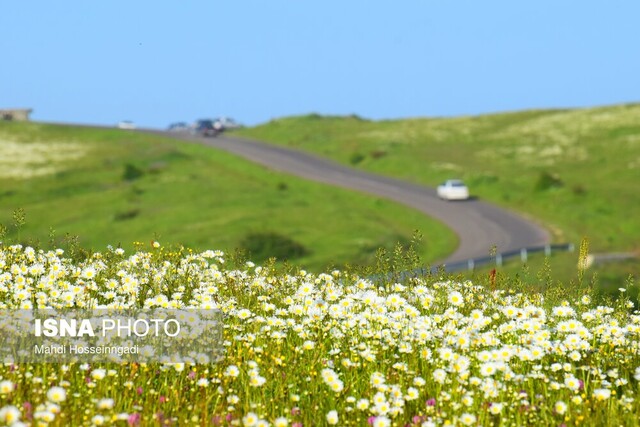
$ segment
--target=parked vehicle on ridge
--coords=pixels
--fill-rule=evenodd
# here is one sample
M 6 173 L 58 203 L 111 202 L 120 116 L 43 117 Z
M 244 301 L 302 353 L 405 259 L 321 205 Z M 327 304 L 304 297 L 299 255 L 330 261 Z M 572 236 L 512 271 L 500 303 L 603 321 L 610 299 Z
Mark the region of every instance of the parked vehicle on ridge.
M 174 123 L 173 123 L 168 126 L 168 130 L 174 132 L 184 132 L 189 130 L 189 125 L 185 122 L 176 122 Z
M 214 137 L 222 132 L 222 128 L 220 124 L 213 120 L 209 119 L 200 119 L 195 122 L 192 129 L 192 133 L 197 135 L 210 137 Z
M 117 126 L 120 129 L 126 129 L 131 130 L 136 128 L 135 124 L 132 121 L 128 120 L 123 120 L 118 123 Z
M 220 124 L 221 128 L 224 130 L 241 128 L 242 126 L 241 124 L 237 123 L 234 119 L 226 117 L 221 117 L 217 119 L 216 118 L 216 122 Z

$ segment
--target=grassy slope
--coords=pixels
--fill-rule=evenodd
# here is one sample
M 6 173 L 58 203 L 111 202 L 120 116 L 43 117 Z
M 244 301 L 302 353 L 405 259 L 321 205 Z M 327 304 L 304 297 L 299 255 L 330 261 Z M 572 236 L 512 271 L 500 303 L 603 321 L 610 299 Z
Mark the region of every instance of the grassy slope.
M 640 178 L 640 104 L 579 110 L 529 111 L 514 113 L 444 119 L 418 119 L 372 122 L 353 117 L 322 117 L 315 115 L 287 118 L 240 131 L 242 135 L 312 151 L 360 168 L 434 186 L 445 178 L 458 177 L 466 180 L 473 194 L 538 219 L 552 231 L 556 241 L 572 241 L 578 243 L 582 237 L 587 236 L 594 251 L 638 249 L 640 199 L 638 195 Z M 538 181 L 544 173 L 557 176 L 562 182 L 562 186 L 544 191 L 534 190 Z
M 78 235 L 83 246 L 101 250 L 109 244 L 131 248 L 133 241 L 148 242 L 156 237 L 165 244 L 180 243 L 195 249 L 235 249 L 247 233 L 273 231 L 289 237 L 311 249 L 312 253 L 296 262 L 309 269 L 319 269 L 333 263 L 370 261 L 379 246 L 391 247 L 399 241 L 408 241 L 416 229 L 429 236 L 424 242 L 422 254 L 429 260 L 441 257 L 454 249 L 456 238 L 448 229 L 416 212 L 386 201 L 292 178 L 286 175 L 270 171 L 220 151 L 160 137 L 113 129 L 97 129 L 35 124 L 0 123 L 0 224 L 13 224 L 12 211 L 22 207 L 27 213 L 27 224 L 20 232 L 23 239 L 27 236 L 47 243 L 51 226 L 59 238 L 66 233 Z M 144 172 L 140 178 L 130 181 L 123 179 L 127 163 Z M 15 176 L 8 172 L 37 172 L 52 167 L 52 174 L 27 178 Z M 9 237 L 19 237 L 16 228 L 10 227 Z

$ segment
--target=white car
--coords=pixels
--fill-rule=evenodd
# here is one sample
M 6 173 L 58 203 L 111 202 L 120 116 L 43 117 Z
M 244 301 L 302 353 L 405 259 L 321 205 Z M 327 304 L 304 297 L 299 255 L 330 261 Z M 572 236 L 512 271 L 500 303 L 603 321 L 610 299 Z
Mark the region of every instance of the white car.
M 217 119 L 216 118 L 215 123 L 223 130 L 237 129 L 242 127 L 242 125 L 238 123 L 233 119 L 226 117 L 221 117 Z
M 444 200 L 467 200 L 469 197 L 469 192 L 467 187 L 461 180 L 454 179 L 446 181 L 437 187 L 437 193 L 438 197 Z
M 133 122 L 128 120 L 124 120 L 124 121 L 119 122 L 117 126 L 120 129 L 127 129 L 131 130 L 136 128 L 134 123 Z

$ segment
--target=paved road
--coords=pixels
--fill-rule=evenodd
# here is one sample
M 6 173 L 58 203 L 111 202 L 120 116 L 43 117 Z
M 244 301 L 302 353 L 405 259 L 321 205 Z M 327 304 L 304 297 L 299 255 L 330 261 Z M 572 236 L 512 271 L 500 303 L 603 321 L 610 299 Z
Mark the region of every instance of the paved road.
M 547 244 L 550 240 L 549 234 L 541 227 L 514 214 L 483 201 L 475 200 L 460 202 L 448 202 L 439 200 L 434 189 L 353 169 L 310 154 L 291 149 L 226 135 L 210 138 L 199 137 L 190 135 L 162 132 L 164 135 L 192 141 L 227 151 L 272 169 L 319 182 L 367 193 L 398 202 L 424 213 L 444 223 L 457 233 L 459 240 L 459 245 L 455 252 L 445 259 L 437 262 L 446 264 L 488 255 L 494 245 L 500 252 Z

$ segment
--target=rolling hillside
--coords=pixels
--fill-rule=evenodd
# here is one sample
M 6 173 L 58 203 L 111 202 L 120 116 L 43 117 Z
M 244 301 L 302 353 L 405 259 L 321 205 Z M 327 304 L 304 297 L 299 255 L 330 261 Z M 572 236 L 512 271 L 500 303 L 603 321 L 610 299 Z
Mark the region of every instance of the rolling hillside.
M 242 247 L 251 252 L 251 259 L 260 262 L 271 256 L 290 259 L 292 263 L 315 270 L 334 265 L 371 262 L 378 247 L 393 248 L 398 242 L 409 243 L 415 230 L 419 230 L 426 236 L 419 251 L 427 259 L 437 259 L 451 252 L 456 246 L 456 236 L 443 226 L 419 213 L 390 202 L 276 173 L 218 150 L 159 136 L 123 130 L 21 123 L 0 122 L 0 223 L 8 227 L 8 238 L 28 243 L 35 239 L 52 246 L 60 244 L 66 234 L 77 235 L 83 247 L 102 250 L 108 245 L 132 248 L 134 242 L 147 243 L 155 238 L 164 245 L 182 244 L 195 250 L 218 249 L 229 251 Z M 13 213 L 22 208 L 26 214 L 26 224 L 21 228 L 15 227 Z M 56 232 L 50 239 L 51 229 Z
M 362 169 L 433 186 L 447 178 L 458 177 L 467 181 L 473 194 L 538 220 L 552 232 L 555 240 L 578 242 L 586 236 L 593 251 L 631 251 L 640 249 L 640 196 L 640 104 L 632 104 L 587 109 L 530 111 L 457 118 L 422 118 L 382 121 L 369 121 L 356 116 L 340 117 L 325 117 L 314 114 L 275 120 L 260 126 L 239 131 L 239 135 L 310 151 Z

